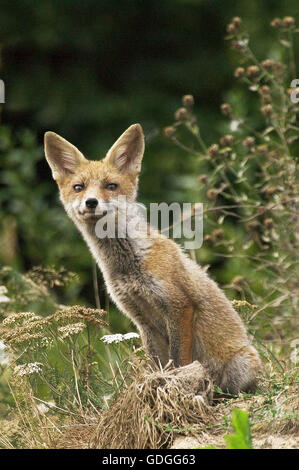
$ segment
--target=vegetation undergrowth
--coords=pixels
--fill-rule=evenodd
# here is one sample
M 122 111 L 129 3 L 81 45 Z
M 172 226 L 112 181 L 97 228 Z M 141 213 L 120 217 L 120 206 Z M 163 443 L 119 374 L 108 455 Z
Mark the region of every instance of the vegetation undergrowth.
M 250 48 L 249 37 L 240 18 L 235 17 L 228 26 L 228 39 L 239 57 L 240 63 L 233 75 L 245 85 L 247 95 L 229 96 L 228 102 L 221 104 L 221 112 L 229 119 L 218 142 L 206 143 L 201 133 L 192 95 L 183 96 L 183 106 L 175 112 L 175 122 L 164 130 L 165 136 L 193 162 L 194 174 L 198 175 L 198 197 L 204 203 L 205 238 L 203 247 L 190 255 L 204 265 L 208 265 L 211 252 L 214 263 L 225 263 L 230 280 L 218 279 L 246 324 L 252 339 L 262 356 L 265 370 L 256 395 L 244 394 L 228 398 L 217 389 L 217 399 L 210 408 L 211 420 L 189 425 L 170 412 L 171 422 L 160 412 L 158 422 L 148 416 L 143 424 L 157 441 L 150 441 L 153 447 L 170 447 L 178 434 L 197 438 L 198 447 L 296 447 L 298 431 L 298 333 L 296 320 L 298 305 L 298 186 L 296 153 L 298 149 L 299 128 L 297 121 L 298 104 L 290 98 L 296 90 L 290 89 L 290 79 L 295 71 L 293 37 L 298 31 L 292 16 L 273 20 L 271 26 L 277 29 L 281 49 L 280 56 L 259 60 Z M 65 305 L 60 302 L 78 281 L 73 273 L 51 267 L 37 267 L 23 275 L 7 265 L 0 270 L 0 448 L 48 448 L 97 447 L 100 433 L 99 422 L 117 405 L 137 377 L 145 383 L 149 368 L 136 333 L 109 335 L 108 311 L 75 305 Z M 109 426 L 119 425 L 111 420 Z

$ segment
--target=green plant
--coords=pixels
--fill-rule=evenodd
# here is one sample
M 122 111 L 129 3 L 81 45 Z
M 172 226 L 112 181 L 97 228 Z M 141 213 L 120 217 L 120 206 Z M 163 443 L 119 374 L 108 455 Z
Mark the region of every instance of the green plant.
M 217 143 L 207 144 L 204 139 L 194 109 L 194 97 L 186 94 L 182 99 L 183 106 L 176 111 L 174 124 L 165 128 L 165 136 L 186 153 L 193 162 L 195 171 L 198 175 L 197 193 L 200 201 L 204 202 L 204 228 L 205 234 L 203 247 L 192 255 L 202 262 L 221 266 L 220 279 L 232 297 L 242 300 L 248 300 L 257 307 L 242 314 L 251 332 L 261 344 L 262 353 L 274 357 L 288 347 L 290 335 L 294 335 L 296 308 L 298 297 L 298 219 L 299 185 L 296 171 L 299 129 L 296 119 L 299 106 L 290 99 L 290 85 L 295 69 L 293 45 L 293 38 L 297 31 L 294 19 L 289 17 L 271 22 L 278 31 L 278 37 L 281 47 L 276 59 L 258 60 L 250 46 L 250 39 L 241 19 L 236 16 L 227 27 L 233 50 L 239 55 L 240 66 L 235 70 L 235 77 L 242 81 L 248 91 L 229 96 L 231 103 L 222 103 L 221 110 L 229 122 L 222 127 L 226 130 Z M 269 348 L 265 345 L 264 338 L 272 342 Z M 278 359 L 277 364 L 283 372 L 284 366 Z
M 239 408 L 234 408 L 231 413 L 230 419 L 228 415 L 224 415 L 225 423 L 225 428 L 227 428 L 230 422 L 234 429 L 235 433 L 233 434 L 227 434 L 223 436 L 226 444 L 226 449 L 252 449 L 251 429 L 250 425 L 248 412 L 245 411 Z M 212 445 L 204 447 L 204 449 L 217 449 L 217 446 Z
M 23 425 L 26 436 L 21 437 L 28 446 L 39 446 L 45 439 L 49 442 L 54 438 L 56 426 L 67 423 L 75 417 L 80 423 L 88 423 L 91 412 L 107 408 L 114 395 L 125 386 L 135 339 L 139 335 L 135 333 L 102 336 L 109 331 L 105 320 L 106 312 L 100 309 L 85 308 L 79 305 L 69 306 L 58 304 L 52 288 L 63 288 L 74 281 L 74 275 L 62 269 L 57 271 L 52 268 L 35 268 L 23 276 L 10 268 L 4 267 L 0 272 L 0 284 L 5 292 L 0 303 L 2 320 L 0 324 L 1 373 L 0 386 L 1 405 L 0 415 L 7 417 L 12 413 Z M 38 421 L 43 422 L 45 427 L 54 420 L 56 424 L 48 436 L 43 435 Z M 23 442 L 18 434 L 18 446 Z M 33 439 L 29 445 L 29 435 Z
M 295 320 L 298 290 L 296 280 L 298 181 L 296 177 L 296 156 L 298 149 L 297 105 L 290 100 L 289 79 L 294 77 L 293 40 L 297 30 L 293 20 L 288 18 L 271 22 L 278 32 L 281 50 L 273 44 L 273 57 L 258 60 L 249 46 L 249 37 L 239 18 L 234 18 L 228 27 L 228 37 L 234 54 L 238 54 L 240 62 L 233 75 L 245 85 L 245 90 L 230 91 L 221 109 L 228 122 L 221 123 L 203 139 L 212 119 L 201 125 L 195 114 L 194 99 L 190 94 L 183 97 L 183 107 L 175 113 L 175 123 L 164 130 L 166 135 L 189 159 L 162 158 L 164 149 L 153 156 L 153 168 L 163 175 L 156 185 L 152 185 L 152 173 L 143 176 L 146 197 L 183 198 L 196 194 L 199 199 L 209 204 L 205 206 L 205 238 L 203 247 L 192 255 L 205 265 L 210 265 L 214 276 L 229 292 L 237 309 L 257 341 L 266 363 L 262 390 L 255 395 L 240 395 L 227 400 L 223 397 L 215 409 L 216 421 L 197 426 L 198 435 L 206 434 L 206 442 L 214 443 L 213 438 L 225 439 L 228 448 L 252 448 L 251 435 L 279 434 L 281 438 L 296 433 L 298 414 L 296 354 L 290 355 L 291 341 L 296 333 Z M 104 323 L 107 319 L 103 312 L 67 304 L 77 303 L 79 288 L 74 276 L 62 268 L 35 268 L 25 274 L 5 266 L 0 272 L 0 316 L 2 321 L 0 336 L 0 447 L 57 447 L 61 436 L 60 447 L 69 445 L 68 436 L 73 435 L 72 445 L 79 430 L 77 447 L 89 446 L 88 431 L 97 429 L 99 415 L 111 405 L 130 381 L 131 359 L 135 340 L 119 336 L 101 340 L 109 332 Z M 43 155 L 34 133 L 27 130 L 12 132 L 9 126 L 0 126 L 1 169 L 0 174 L 0 227 L 1 261 L 22 269 L 27 265 L 67 262 L 86 281 L 91 258 L 57 203 L 51 180 L 40 178 L 39 169 L 43 161 Z M 172 435 L 194 431 L 194 427 L 155 423 L 155 428 L 166 433 L 170 443 Z M 192 170 L 192 175 L 172 176 L 170 188 L 164 181 L 164 173 L 172 174 Z M 94 140 L 86 133 L 96 155 L 101 136 Z M 205 141 L 221 130 L 218 141 Z M 235 432 L 224 437 L 232 423 Z M 246 401 L 249 413 L 235 407 L 242 407 Z M 115 316 L 114 320 L 119 332 L 119 318 Z M 53 87 L 55 97 L 63 94 L 56 94 L 56 82 Z M 143 425 L 153 424 L 150 418 Z M 107 110 L 101 107 L 102 113 L 106 116 Z M 107 146 L 111 138 L 107 132 Z
M 238 408 L 236 408 L 232 411 L 231 420 L 235 433 L 233 434 L 229 434 L 224 436 L 225 441 L 228 449 L 252 449 L 252 445 L 251 432 L 248 413 Z

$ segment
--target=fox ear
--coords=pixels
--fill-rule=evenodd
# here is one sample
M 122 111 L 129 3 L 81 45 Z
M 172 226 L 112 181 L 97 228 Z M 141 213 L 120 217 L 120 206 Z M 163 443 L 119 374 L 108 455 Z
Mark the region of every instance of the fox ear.
M 142 128 L 140 124 L 134 124 L 129 127 L 118 139 L 109 150 L 105 159 L 120 171 L 134 173 L 139 173 L 141 167 L 141 163 L 144 151 L 144 137 Z
M 57 134 L 53 132 L 46 132 L 44 138 L 44 142 L 45 152 L 46 158 L 51 168 L 53 177 L 55 179 L 60 178 L 66 176 L 75 172 L 77 166 L 81 163 L 86 160 L 82 153 L 78 149 L 63 138 Z

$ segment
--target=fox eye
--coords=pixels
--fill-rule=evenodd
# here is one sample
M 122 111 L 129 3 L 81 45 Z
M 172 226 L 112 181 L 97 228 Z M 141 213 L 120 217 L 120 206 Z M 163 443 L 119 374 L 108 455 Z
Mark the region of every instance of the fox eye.
M 73 188 L 75 192 L 79 192 L 83 190 L 84 188 L 84 184 L 77 184 L 73 186 Z
M 111 183 L 109 184 L 105 187 L 109 190 L 113 191 L 119 186 L 115 183 Z

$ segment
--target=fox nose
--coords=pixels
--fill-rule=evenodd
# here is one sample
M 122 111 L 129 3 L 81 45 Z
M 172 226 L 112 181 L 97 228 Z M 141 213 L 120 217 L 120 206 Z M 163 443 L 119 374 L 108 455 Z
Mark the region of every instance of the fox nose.
M 96 207 L 98 204 L 98 200 L 95 198 L 88 198 L 85 203 L 87 207 L 87 208 L 92 209 L 96 208 Z

